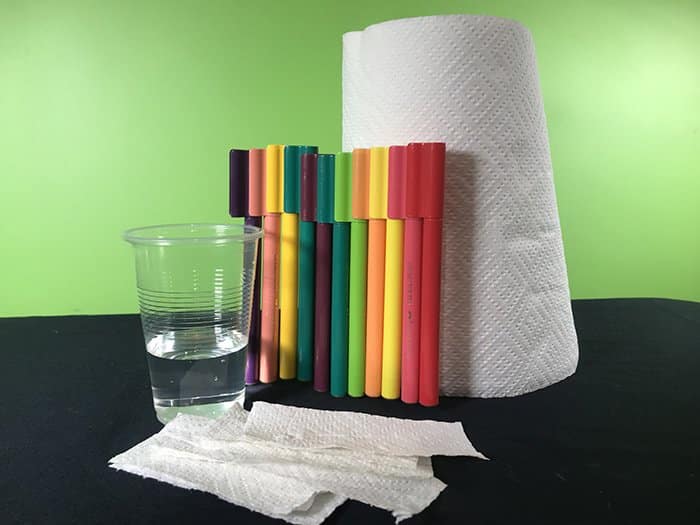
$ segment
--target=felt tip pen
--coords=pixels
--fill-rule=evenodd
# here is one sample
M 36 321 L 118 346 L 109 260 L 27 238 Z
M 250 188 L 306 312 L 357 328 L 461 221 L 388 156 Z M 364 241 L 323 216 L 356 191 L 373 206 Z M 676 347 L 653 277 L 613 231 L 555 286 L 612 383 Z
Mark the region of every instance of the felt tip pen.
M 279 337 L 280 353 L 280 361 L 279 370 L 281 379 L 292 379 L 297 377 L 298 313 L 299 240 L 299 205 L 300 197 L 299 193 L 301 160 L 300 155 L 306 152 L 314 153 L 317 148 L 306 146 L 284 146 L 283 175 L 279 189 L 283 211 L 281 215 L 280 232 L 281 241 L 279 294 L 280 306 L 280 333 Z
M 255 340 L 253 347 L 258 349 L 251 356 L 250 347 L 247 356 L 247 380 L 249 385 L 259 381 L 259 375 L 260 355 L 262 351 L 262 313 L 261 309 L 262 283 L 262 246 L 259 245 L 257 253 L 254 291 L 253 292 L 252 310 L 250 328 L 251 337 L 249 341 Z M 248 215 L 245 220 L 246 224 L 263 227 L 264 203 L 265 148 L 254 148 L 249 151 L 248 192 Z M 265 241 L 260 241 L 261 245 Z M 248 373 L 250 369 L 252 373 Z
M 279 367 L 279 318 L 280 314 L 279 299 L 280 234 L 280 215 L 283 208 L 280 196 L 280 189 L 282 181 L 284 161 L 282 145 L 269 145 L 265 151 L 263 184 L 258 189 L 262 192 L 263 230 L 262 295 L 260 369 L 260 382 L 269 383 L 277 380 Z
M 365 393 L 368 397 L 377 397 L 381 396 L 382 370 L 382 356 L 384 321 L 384 300 L 387 203 L 388 181 L 388 147 L 372 147 L 370 151 L 369 206 L 367 261 L 367 291 L 366 336 Z
M 383 340 L 382 357 L 382 397 L 389 399 L 396 399 L 400 397 L 401 390 L 402 348 L 402 282 L 404 242 L 405 190 L 406 146 L 390 146 L 389 150 L 387 219 L 386 242 Z
M 406 148 L 406 166 L 403 173 L 396 173 L 396 179 L 390 179 L 390 193 L 392 184 L 404 186 L 400 191 L 402 198 L 400 213 L 405 217 L 404 228 L 404 258 L 402 282 L 403 293 L 402 300 L 402 338 L 401 399 L 406 403 L 418 403 L 419 393 L 420 332 L 421 294 L 421 269 L 423 221 L 420 215 L 419 205 L 420 201 L 420 179 L 419 175 L 420 159 L 420 145 L 412 144 Z
M 287 207 L 287 194 L 291 192 L 296 195 L 296 185 L 298 156 L 295 151 L 296 147 L 284 146 L 283 174 L 279 188 L 283 205 L 280 224 L 280 280 L 279 285 L 280 319 L 279 350 L 280 354 L 279 371 L 280 379 L 292 379 L 296 377 L 297 347 L 297 319 L 298 313 L 297 304 L 298 252 L 298 207 Z M 295 212 L 288 212 L 291 208 Z
M 299 307 L 297 360 L 297 379 L 304 381 L 310 381 L 314 379 L 314 334 L 315 326 L 316 230 L 315 220 L 317 199 L 316 200 L 318 154 L 313 153 L 301 154 L 300 220 L 299 277 L 298 303 Z
M 359 148 L 352 151 L 351 195 L 350 252 L 349 281 L 348 329 L 348 394 L 353 397 L 360 397 L 364 395 L 365 387 L 366 347 L 367 268 L 369 201 L 369 177 L 370 155 L 369 149 Z
M 334 222 L 333 211 L 333 189 L 335 165 L 335 154 L 318 154 L 317 159 L 316 200 L 315 218 L 316 222 L 316 256 L 314 334 L 314 389 L 323 392 L 330 390 L 331 332 L 332 298 L 332 258 Z
M 249 211 L 249 150 L 233 149 L 229 153 L 229 213 L 231 217 L 243 217 L 245 224 L 260 227 L 262 222 L 259 216 L 254 216 Z M 245 380 L 246 384 L 255 384 L 258 380 L 259 369 L 260 325 L 260 304 L 259 300 L 260 288 L 260 265 L 256 263 L 256 268 L 253 289 L 253 300 L 251 308 L 246 359 Z M 254 264 L 249 258 L 256 258 L 255 254 L 246 254 L 243 263 L 244 267 Z
M 319 220 L 331 219 L 333 223 L 332 241 L 331 300 L 330 368 L 330 394 L 335 397 L 345 396 L 348 392 L 349 311 L 350 235 L 351 237 L 352 153 L 337 153 L 335 157 L 334 177 L 329 178 L 330 186 L 327 190 L 331 197 L 324 200 L 328 203 L 325 211 L 321 205 L 323 203 L 319 200 Z M 319 195 L 327 192 L 319 190 Z
M 436 406 L 439 401 L 439 359 L 440 337 L 440 316 L 442 229 L 445 179 L 445 143 L 421 143 L 420 167 L 421 189 L 419 211 L 423 219 L 421 273 L 421 316 L 420 339 L 419 390 L 419 404 L 426 406 Z
M 297 379 L 301 381 L 313 381 L 313 348 L 314 314 L 315 249 L 315 222 L 302 219 L 312 216 L 304 213 L 298 225 L 297 305 L 298 309 L 297 326 Z M 287 190 L 291 188 L 291 183 L 285 186 L 285 208 L 290 211 L 309 212 L 308 206 L 315 208 L 315 198 L 308 203 L 307 209 L 302 209 L 303 173 L 302 159 L 305 154 L 317 154 L 317 148 L 310 146 L 288 146 L 290 157 L 294 158 L 295 169 L 293 173 L 296 184 L 294 191 L 288 194 Z M 310 169 L 304 174 L 315 179 L 316 171 Z M 315 180 L 306 188 L 312 191 L 315 197 Z

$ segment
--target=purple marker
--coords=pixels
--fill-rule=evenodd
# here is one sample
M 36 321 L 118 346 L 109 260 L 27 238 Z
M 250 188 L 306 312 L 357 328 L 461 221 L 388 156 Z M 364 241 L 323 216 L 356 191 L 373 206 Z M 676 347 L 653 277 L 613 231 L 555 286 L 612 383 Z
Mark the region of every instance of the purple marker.
M 314 389 L 323 392 L 328 391 L 330 386 L 331 330 L 331 309 L 333 225 L 333 211 L 334 188 L 333 184 L 335 156 L 328 154 L 318 155 L 315 194 L 317 198 L 316 217 L 316 259 L 314 338 Z
M 313 386 L 316 391 L 325 392 L 329 390 L 330 359 L 330 326 L 331 304 L 331 270 L 332 248 L 332 236 L 333 224 L 317 223 L 316 228 L 316 265 L 315 288 L 315 316 L 314 349 L 314 381 Z

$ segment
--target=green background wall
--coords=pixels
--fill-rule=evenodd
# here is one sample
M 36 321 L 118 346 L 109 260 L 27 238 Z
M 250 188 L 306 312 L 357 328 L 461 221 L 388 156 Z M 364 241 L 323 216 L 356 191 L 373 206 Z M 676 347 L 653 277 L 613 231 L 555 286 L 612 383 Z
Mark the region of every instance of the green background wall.
M 0 316 L 135 312 L 136 308 L 131 249 L 119 237 L 130 226 L 160 223 L 227 220 L 227 151 L 230 146 L 251 147 L 280 142 L 315 143 L 328 152 L 339 149 L 341 132 L 341 33 L 387 19 L 439 13 L 489 14 L 517 19 L 532 30 L 537 48 L 571 288 L 574 297 L 651 296 L 700 300 L 700 1 L 434 1 L 144 1 L 0 1 Z

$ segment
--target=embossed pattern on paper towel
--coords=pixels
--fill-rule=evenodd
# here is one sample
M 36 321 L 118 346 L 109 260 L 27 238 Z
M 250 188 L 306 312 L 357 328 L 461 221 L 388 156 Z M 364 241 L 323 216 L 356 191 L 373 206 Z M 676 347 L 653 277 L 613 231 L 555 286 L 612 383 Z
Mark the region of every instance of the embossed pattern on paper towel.
M 446 141 L 448 150 L 443 251 L 441 351 L 441 393 L 485 397 L 513 396 L 541 388 L 569 376 L 576 368 L 578 355 L 556 202 L 546 126 L 532 39 L 528 31 L 516 22 L 492 17 L 460 15 L 417 18 L 387 22 L 344 35 L 343 60 L 343 149 L 420 141 Z

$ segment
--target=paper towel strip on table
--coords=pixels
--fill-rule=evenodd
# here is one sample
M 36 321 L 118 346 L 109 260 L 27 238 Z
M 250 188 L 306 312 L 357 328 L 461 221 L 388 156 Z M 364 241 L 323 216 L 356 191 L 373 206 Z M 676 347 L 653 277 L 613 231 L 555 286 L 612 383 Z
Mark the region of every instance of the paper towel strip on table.
M 513 396 L 535 390 L 566 378 L 575 371 L 578 356 L 545 121 L 532 36 L 518 22 L 486 16 L 456 15 L 403 19 L 378 24 L 343 36 L 343 149 L 420 141 L 445 141 L 447 153 L 443 246 L 440 382 L 443 395 L 487 397 Z
M 255 402 L 245 427 L 245 435 L 290 446 L 318 449 L 339 448 L 384 454 L 390 456 L 430 456 L 434 455 L 457 456 L 472 456 L 486 459 L 473 446 L 465 435 L 461 424 L 457 422 L 418 421 L 373 415 L 356 412 L 330 411 Z
M 216 421 L 195 416 L 179 415 L 159 433 L 110 460 L 114 468 L 157 479 L 182 487 L 210 492 L 223 499 L 292 523 L 307 524 L 319 523 L 348 497 L 390 511 L 399 521 L 421 511 L 439 495 L 446 485 L 433 476 L 429 455 L 443 452 L 484 457 L 471 446 L 459 424 L 427 421 L 406 421 L 362 414 L 323 411 L 273 405 L 257 402 L 250 416 L 237 405 Z M 406 450 L 423 451 L 417 456 L 388 455 L 377 444 L 385 437 L 384 443 L 396 442 Z M 265 432 L 277 430 L 279 423 L 285 424 L 289 438 L 264 439 Z M 306 447 L 298 434 L 288 431 L 296 418 L 309 438 Z M 351 422 L 354 429 L 353 437 L 336 440 L 334 436 L 346 430 Z M 331 441 L 337 442 L 334 448 L 326 448 Z M 249 434 L 247 429 L 252 429 L 258 434 Z

